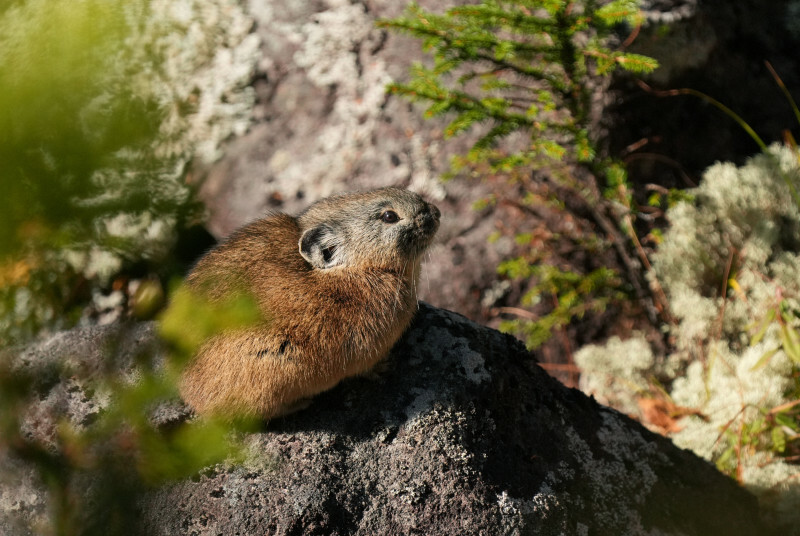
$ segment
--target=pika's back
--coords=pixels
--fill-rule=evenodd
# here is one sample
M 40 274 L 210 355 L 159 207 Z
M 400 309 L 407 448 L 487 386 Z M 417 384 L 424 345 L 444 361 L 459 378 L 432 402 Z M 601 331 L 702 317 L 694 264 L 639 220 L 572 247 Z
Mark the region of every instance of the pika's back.
M 185 399 L 201 413 L 253 413 L 268 417 L 285 412 L 297 401 L 332 387 L 345 377 L 363 373 L 384 357 L 408 325 L 416 309 L 416 291 L 420 260 L 438 228 L 440 211 L 416 194 L 395 187 L 367 192 L 336 196 L 317 202 L 296 218 L 282 214 L 269 216 L 245 226 L 199 261 L 187 280 L 188 286 L 214 302 L 240 290 L 251 293 L 261 308 L 264 322 L 246 329 L 217 336 L 205 344 L 187 370 L 181 389 Z
M 307 272 L 312 269 L 298 253 L 297 246 L 300 236 L 299 228 L 295 219 L 285 214 L 277 214 L 254 222 L 236 231 L 223 242 L 200 259 L 187 278 L 189 286 L 202 293 L 207 298 L 213 301 L 224 299 L 236 292 L 249 291 L 255 294 L 259 287 L 273 285 L 285 278 L 302 277 L 303 272 Z

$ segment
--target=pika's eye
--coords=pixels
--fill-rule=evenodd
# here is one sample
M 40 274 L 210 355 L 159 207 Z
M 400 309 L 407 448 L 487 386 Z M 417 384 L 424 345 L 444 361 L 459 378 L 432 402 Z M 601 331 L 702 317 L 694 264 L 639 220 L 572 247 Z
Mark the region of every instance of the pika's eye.
M 322 249 L 323 260 L 327 263 L 331 260 L 335 252 L 336 248 L 335 246 L 332 246 Z
M 400 218 L 396 212 L 390 210 L 386 210 L 388 211 L 383 212 L 380 217 L 383 222 L 391 224 L 398 222 Z

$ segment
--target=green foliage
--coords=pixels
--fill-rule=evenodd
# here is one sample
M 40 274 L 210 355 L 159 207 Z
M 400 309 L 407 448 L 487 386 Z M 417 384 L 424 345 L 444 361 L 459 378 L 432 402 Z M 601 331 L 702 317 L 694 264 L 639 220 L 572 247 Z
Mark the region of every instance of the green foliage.
M 176 286 L 171 293 L 171 303 L 162 315 L 159 323 L 160 333 L 164 340 L 170 343 L 175 354 L 183 361 L 194 355 L 203 343 L 217 333 L 246 327 L 265 321 L 252 294 L 243 291 L 226 296 L 224 300 L 213 303 L 184 286 Z
M 76 3 L 59 1 L 43 3 L 32 0 L 8 9 L 0 20 L 0 156 L 0 180 L 4 192 L 0 223 L 5 231 L 0 239 L 0 255 L 5 257 L 29 244 L 29 234 L 58 247 L 82 242 L 97 215 L 120 210 L 140 211 L 150 207 L 152 195 L 159 203 L 174 205 L 184 200 L 166 197 L 156 188 L 158 179 L 171 172 L 174 161 L 156 161 L 147 153 L 165 115 L 152 95 L 145 99 L 135 98 L 122 82 L 133 66 L 124 42 L 131 37 L 133 20 L 127 17 L 123 3 L 85 0 Z M 136 175 L 137 180 L 117 181 L 110 175 L 122 169 Z M 127 192 L 107 191 L 112 184 L 124 187 Z
M 620 23 L 636 24 L 640 15 L 635 1 L 620 0 L 598 7 L 596 2 L 537 1 L 519 2 L 488 0 L 480 4 L 452 7 L 443 16 L 428 12 L 412 3 L 404 17 L 379 23 L 384 26 L 403 31 L 422 39 L 425 50 L 433 54 L 433 67 L 416 64 L 412 69 L 412 80 L 406 84 L 390 84 L 389 90 L 417 101 L 429 102 L 425 117 L 450 114 L 455 116 L 444 131 L 448 138 L 480 124 L 488 125 L 469 153 L 473 159 L 492 159 L 495 169 L 503 168 L 510 158 L 517 163 L 534 161 L 543 155 L 559 160 L 569 156 L 581 162 L 594 161 L 596 152 L 587 136 L 591 107 L 591 76 L 609 74 L 619 69 L 637 73 L 647 73 L 658 67 L 654 59 L 610 49 L 605 43 L 614 25 Z M 504 158 L 490 152 L 503 139 L 518 131 L 528 133 L 530 144 L 518 154 Z
M 181 409 L 177 387 L 181 370 L 202 339 L 233 329 L 245 327 L 262 319 L 253 300 L 242 292 L 218 303 L 211 304 L 181 288 L 160 322 L 161 333 L 174 350 L 165 361 L 153 346 L 143 349 L 130 366 L 120 343 L 125 329 L 109 337 L 98 364 L 83 356 L 59 356 L 59 361 L 35 361 L 25 369 L 11 353 L 0 360 L 0 450 L 33 467 L 46 490 L 49 510 L 49 527 L 52 533 L 64 535 L 129 535 L 132 526 L 138 526 L 138 502 L 143 494 L 165 484 L 192 477 L 219 464 L 226 466 L 255 460 L 244 442 L 247 433 L 256 430 L 260 423 L 252 418 L 187 420 Z M 73 415 L 52 413 L 54 408 L 42 408 L 42 398 L 59 382 L 72 384 L 72 389 L 98 407 L 89 417 L 79 421 Z M 52 432 L 30 433 L 30 418 L 45 411 L 45 422 L 54 422 Z M 157 416 L 178 412 L 178 417 L 164 422 Z M 200 325 L 197 331 L 186 329 L 188 325 Z
M 715 457 L 715 464 L 719 470 L 740 481 L 746 481 L 745 474 L 746 459 L 757 457 L 759 452 L 770 452 L 773 456 L 788 459 L 793 459 L 800 454 L 800 404 L 800 391 L 796 390 L 788 396 L 794 401 L 774 408 L 755 407 L 748 418 L 732 422 L 723 430 L 720 443 L 724 446 Z
M 618 289 L 620 282 L 618 275 L 610 269 L 603 267 L 586 274 L 561 269 L 555 266 L 539 263 L 532 264 L 520 258 L 503 261 L 498 268 L 499 273 L 515 279 L 523 278 L 535 281 L 522 298 L 521 304 L 527 307 L 535 307 L 548 298 L 551 302 L 547 312 L 534 319 L 517 319 L 503 321 L 500 326 L 501 330 L 517 333 L 523 336 L 528 347 L 532 349 L 538 348 L 550 338 L 555 330 L 563 328 L 576 318 L 581 319 L 588 311 L 603 312 L 611 301 L 622 299 L 622 294 Z
M 164 266 L 179 227 L 195 223 L 202 213 L 183 177 L 192 157 L 211 159 L 219 141 L 246 124 L 253 92 L 240 90 L 246 70 L 235 64 L 225 68 L 214 65 L 218 48 L 229 48 L 240 62 L 254 62 L 257 42 L 247 38 L 249 31 L 234 0 L 179 0 L 170 4 L 145 0 L 23 0 L 5 4 L 0 11 L 0 191 L 0 344 L 23 341 L 43 330 L 72 325 L 91 296 L 100 294 L 124 265 L 141 261 Z
M 191 160 L 214 161 L 222 140 L 247 128 L 254 92 L 246 87 L 258 54 L 258 39 L 251 34 L 252 24 L 236 0 L 18 0 L 0 3 L 0 200 L 0 347 L 5 348 L 47 331 L 73 325 L 80 320 L 87 302 L 108 292 L 112 279 L 127 265 L 135 263 L 162 270 L 140 284 L 134 314 L 151 317 L 165 299 L 157 277 L 169 277 L 169 253 L 178 229 L 202 217 L 186 180 Z M 201 421 L 157 423 L 156 414 L 176 403 L 178 374 L 184 358 L 179 356 L 165 364 L 154 350 L 135 357 L 133 365 L 121 365 L 121 343 L 112 336 L 102 356 L 71 355 L 50 363 L 43 355 L 23 364 L 12 353 L 0 357 L 0 451 L 36 470 L 40 483 L 48 489 L 49 526 L 34 529 L 55 534 L 129 534 L 138 524 L 138 495 L 157 485 L 196 474 L 201 468 L 225 461 L 241 461 L 245 449 L 235 433 L 251 429 L 253 423 Z M 41 401 L 53 389 L 66 388 L 92 411 L 86 416 L 64 415 Z M 215 323 L 201 314 L 207 335 L 248 320 L 251 302 L 243 298 L 220 313 L 231 316 Z
M 681 202 L 692 202 L 693 198 L 691 194 L 685 190 L 675 188 L 671 188 L 664 191 L 657 191 L 652 193 L 648 199 L 648 205 L 651 206 L 666 209 L 670 208 Z
M 758 329 L 750 340 L 750 347 L 760 344 L 770 327 L 777 324 L 779 337 L 775 347 L 767 350 L 753 367 L 753 371 L 767 365 L 775 354 L 782 352 L 793 361 L 796 365 L 800 365 L 800 335 L 793 325 L 797 312 L 790 312 L 790 303 L 786 300 L 781 300 L 775 308 L 768 310 L 766 315 L 759 323 Z
M 516 239 L 519 255 L 500 265 L 500 274 L 511 279 L 532 281 L 521 305 L 529 307 L 546 300 L 544 311 L 538 318 L 527 314 L 501 324 L 504 329 L 523 335 L 531 347 L 539 346 L 553 332 L 590 311 L 599 312 L 631 290 L 642 300 L 649 299 L 641 270 L 627 252 L 639 246 L 629 216 L 636 213 L 624 166 L 601 153 L 592 136 L 596 102 L 592 97 L 599 80 L 616 72 L 649 73 L 658 66 L 654 59 L 612 48 L 615 30 L 636 25 L 642 20 L 637 0 L 592 1 L 532 0 L 519 2 L 484 0 L 478 4 L 452 7 L 443 14 L 434 14 L 412 3 L 401 18 L 381 21 L 379 25 L 407 33 L 422 40 L 424 50 L 432 54 L 432 65 L 414 64 L 409 82 L 390 84 L 389 92 L 426 104 L 425 117 L 449 116 L 451 120 L 444 130 L 445 138 L 470 132 L 478 137 L 466 155 L 454 157 L 449 178 L 469 172 L 482 177 L 507 177 L 507 183 L 520 185 L 510 203 L 528 208 L 540 203 L 563 213 L 552 218 L 584 220 L 567 238 L 576 242 L 613 243 L 624 266 L 578 267 L 525 250 L 526 225 L 521 225 L 521 236 Z M 589 227 L 603 229 L 595 235 L 584 230 Z M 539 177 L 546 177 L 552 186 L 543 187 Z M 552 243 L 563 235 L 554 230 Z M 495 202 L 502 197 L 494 191 Z

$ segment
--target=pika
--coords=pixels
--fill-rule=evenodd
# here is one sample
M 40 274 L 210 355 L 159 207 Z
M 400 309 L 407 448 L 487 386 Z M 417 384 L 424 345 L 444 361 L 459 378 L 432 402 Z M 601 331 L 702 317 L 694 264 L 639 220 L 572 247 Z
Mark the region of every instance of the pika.
M 188 288 L 213 304 L 241 288 L 255 299 L 264 320 L 256 325 L 216 335 L 205 342 L 183 372 L 179 388 L 183 398 L 198 414 L 223 416 L 257 416 L 267 419 L 289 413 L 303 406 L 309 398 L 331 388 L 345 378 L 367 372 L 384 357 L 406 329 L 418 307 L 417 290 L 421 259 L 439 227 L 440 211 L 417 194 L 398 188 L 386 188 L 365 192 L 332 196 L 313 204 L 296 218 L 285 214 L 273 214 L 242 227 L 200 259 L 187 278 Z

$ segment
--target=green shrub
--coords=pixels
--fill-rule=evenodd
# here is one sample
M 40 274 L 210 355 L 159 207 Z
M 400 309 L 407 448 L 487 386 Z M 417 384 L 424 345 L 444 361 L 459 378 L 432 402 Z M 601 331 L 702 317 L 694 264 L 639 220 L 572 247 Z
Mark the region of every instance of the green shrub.
M 8 520 L 27 525 L 19 531 L 75 536 L 127 535 L 140 523 L 140 501 L 147 492 L 204 472 L 223 471 L 242 463 L 263 467 L 271 462 L 248 444 L 248 437 L 263 424 L 259 419 L 241 417 L 236 419 L 194 418 L 179 400 L 179 372 L 203 342 L 221 332 L 238 329 L 262 320 L 256 303 L 247 293 L 237 293 L 211 304 L 182 287 L 172 292 L 170 307 L 162 314 L 157 340 L 153 323 L 127 323 L 59 334 L 41 343 L 0 353 L 0 482 L 25 481 L 29 492 L 8 501 L 8 493 L 0 493 L 0 526 L 7 526 Z
M 163 266 L 178 229 L 201 214 L 186 178 L 191 160 L 214 161 L 225 138 L 244 131 L 249 123 L 254 92 L 248 86 L 260 46 L 250 19 L 235 0 L 22 0 L 0 4 L 0 191 L 0 346 L 4 347 L 78 322 L 87 299 L 102 300 L 110 280 L 126 264 L 143 261 Z M 101 331 L 91 331 L 95 355 L 67 355 L 48 363 L 35 349 L 23 365 L 13 349 L 0 355 L 0 450 L 4 457 L 1 479 L 14 478 L 10 468 L 32 469 L 46 496 L 23 499 L 46 504 L 48 519 L 26 530 L 66 535 L 127 534 L 138 524 L 139 494 L 156 485 L 194 475 L 202 468 L 225 460 L 241 461 L 246 451 L 232 431 L 252 429 L 252 424 L 205 421 L 156 423 L 155 410 L 177 399 L 177 373 L 184 356 L 180 351 L 171 366 L 164 366 L 154 343 L 123 367 L 116 327 L 101 339 Z M 43 396 L 63 388 L 73 394 L 90 413 L 84 416 L 66 415 L 61 405 L 48 406 Z M 170 338 L 169 326 L 184 325 L 188 306 L 179 299 L 177 309 L 167 316 L 165 335 L 179 349 L 190 343 L 184 331 Z M 221 329 L 245 317 L 244 306 L 222 311 L 217 323 L 201 313 L 206 330 Z

